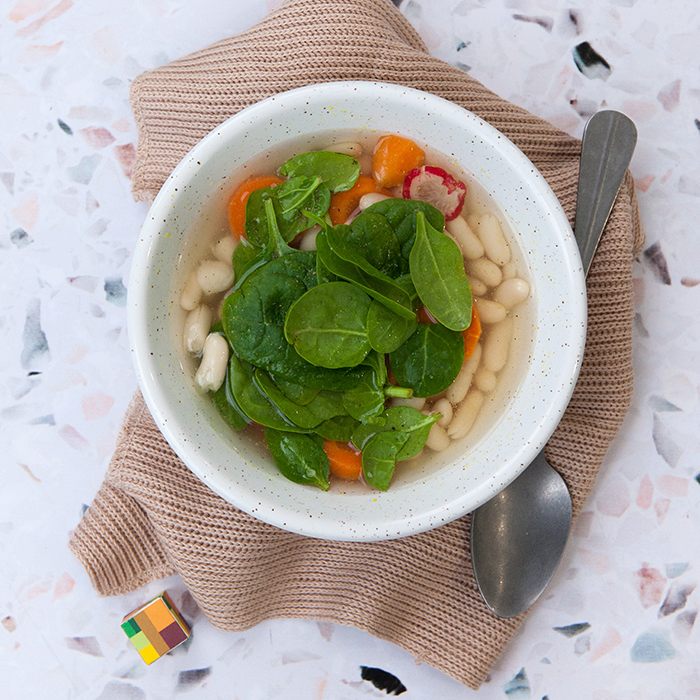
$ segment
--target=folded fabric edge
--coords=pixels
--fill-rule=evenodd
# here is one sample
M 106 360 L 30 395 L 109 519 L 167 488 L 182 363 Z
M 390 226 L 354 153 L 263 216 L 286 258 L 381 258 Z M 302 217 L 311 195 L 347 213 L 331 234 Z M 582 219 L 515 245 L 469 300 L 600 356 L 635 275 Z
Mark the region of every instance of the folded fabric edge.
M 80 522 L 71 535 L 68 546 L 86 570 L 93 588 L 102 596 L 120 595 L 135 590 L 148 583 L 176 573 L 155 536 L 146 514 L 132 498 L 105 481 Z

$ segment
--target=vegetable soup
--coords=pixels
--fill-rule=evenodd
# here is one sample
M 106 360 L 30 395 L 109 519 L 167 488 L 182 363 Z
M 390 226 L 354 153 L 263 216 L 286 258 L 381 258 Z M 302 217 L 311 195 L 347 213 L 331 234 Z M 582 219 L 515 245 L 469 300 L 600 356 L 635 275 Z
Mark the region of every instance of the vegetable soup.
M 314 144 L 290 144 L 244 166 L 226 187 L 225 227 L 197 241 L 196 264 L 185 275 L 178 298 L 183 316 L 183 340 L 197 387 L 209 394 L 228 426 L 262 441 L 282 473 L 290 480 L 327 490 L 333 482 L 354 481 L 384 491 L 400 471 L 468 446 L 489 403 L 493 404 L 513 363 L 511 345 L 531 289 L 495 204 L 473 179 L 446 158 L 398 134 L 325 136 Z

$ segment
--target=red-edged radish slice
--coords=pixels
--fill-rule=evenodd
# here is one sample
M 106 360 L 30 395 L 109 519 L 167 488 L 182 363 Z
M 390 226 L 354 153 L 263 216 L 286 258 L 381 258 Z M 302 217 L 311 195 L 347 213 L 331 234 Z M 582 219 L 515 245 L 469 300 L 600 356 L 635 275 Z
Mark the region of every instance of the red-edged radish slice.
M 464 183 L 456 179 L 443 169 L 435 166 L 423 166 L 411 170 L 404 179 L 402 194 L 403 198 L 427 202 L 435 207 L 444 214 L 446 221 L 454 220 L 460 213 L 464 204 L 466 192 L 466 187 Z

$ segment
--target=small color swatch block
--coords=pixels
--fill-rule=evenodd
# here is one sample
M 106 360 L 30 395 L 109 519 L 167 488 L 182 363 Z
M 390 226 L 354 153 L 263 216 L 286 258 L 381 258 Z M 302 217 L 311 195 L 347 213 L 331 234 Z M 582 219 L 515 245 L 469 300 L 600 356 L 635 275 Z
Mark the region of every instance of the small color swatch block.
M 150 664 L 189 638 L 190 629 L 165 591 L 144 605 L 125 616 L 121 626 L 138 652 L 146 663 Z

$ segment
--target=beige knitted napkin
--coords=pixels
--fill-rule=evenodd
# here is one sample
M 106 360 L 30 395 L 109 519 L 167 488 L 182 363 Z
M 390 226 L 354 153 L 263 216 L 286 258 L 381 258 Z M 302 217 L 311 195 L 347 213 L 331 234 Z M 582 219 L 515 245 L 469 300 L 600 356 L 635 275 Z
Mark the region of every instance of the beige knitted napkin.
M 326 542 L 278 530 L 237 510 L 207 488 L 179 460 L 163 438 L 138 392 L 129 408 L 104 483 L 72 536 L 70 547 L 85 566 L 98 593 L 115 596 L 177 571 L 212 624 L 224 630 L 243 630 L 269 618 L 300 618 L 329 621 L 353 626 L 390 641 L 470 687 L 477 689 L 525 615 L 508 621 L 493 616 L 481 599 L 473 576 L 469 552 L 470 515 L 427 533 L 391 541 L 371 543 Z M 475 112 L 514 141 L 537 166 L 553 188 L 573 223 L 580 142 L 492 93 L 467 74 L 430 56 L 416 32 L 388 0 L 290 0 L 249 30 L 135 79 L 130 95 L 140 137 L 132 184 L 134 198 L 151 201 L 175 165 L 200 138 L 238 110 L 280 91 L 317 82 L 360 79 L 398 83 L 434 93 Z M 574 517 L 580 513 L 606 453 L 626 414 L 632 393 L 632 261 L 643 243 L 632 178 L 627 176 L 588 278 L 589 328 L 583 367 L 570 405 L 547 447 L 548 460 L 563 474 L 573 495 Z

